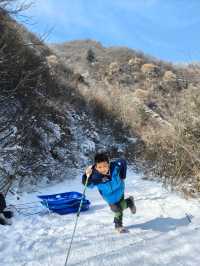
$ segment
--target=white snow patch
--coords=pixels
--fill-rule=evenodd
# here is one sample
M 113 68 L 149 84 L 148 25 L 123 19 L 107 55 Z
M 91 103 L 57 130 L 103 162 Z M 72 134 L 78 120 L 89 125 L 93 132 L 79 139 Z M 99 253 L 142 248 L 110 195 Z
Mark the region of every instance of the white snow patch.
M 48 128 L 52 130 L 54 137 L 59 140 L 61 139 L 61 130 L 59 125 L 49 121 L 48 124 Z
M 82 153 L 85 153 L 83 154 L 90 152 L 94 152 L 95 150 L 95 143 L 93 141 L 86 139 L 82 144 L 81 142 L 80 148 Z
M 187 266 L 200 266 L 199 249 L 200 227 L 199 223 L 200 217 L 200 207 L 197 200 L 186 200 L 175 194 L 167 191 L 163 188 L 161 184 L 154 181 L 143 180 L 141 174 L 136 174 L 133 170 L 129 170 L 126 182 L 126 195 L 134 195 L 136 200 L 137 212 L 134 216 L 127 209 L 124 213 L 124 225 L 128 227 L 130 232 L 127 234 L 117 234 L 114 229 L 113 222 L 113 215 L 106 203 L 103 200 L 96 189 L 86 191 L 87 197 L 93 203 L 89 211 L 81 213 L 78 224 L 76 233 L 72 247 L 68 265 L 95 265 L 113 265 L 154 266 L 159 265 L 178 266 L 182 265 Z M 0 250 L 0 266 L 43 266 L 47 265 L 64 266 L 66 256 L 74 226 L 76 215 L 74 214 L 60 216 L 55 214 L 44 211 L 43 213 L 29 216 L 17 215 L 14 217 L 12 226 L 0 226 L 1 233 Z M 40 193 L 47 194 L 74 190 L 82 192 L 83 188 L 81 184 L 81 176 L 78 176 L 75 181 L 66 181 L 60 184 L 40 189 Z M 37 193 L 27 194 L 25 192 L 18 203 L 15 197 L 11 196 L 8 200 L 10 203 L 19 204 L 26 202 L 37 204 Z M 185 213 L 187 213 L 192 222 L 191 223 Z

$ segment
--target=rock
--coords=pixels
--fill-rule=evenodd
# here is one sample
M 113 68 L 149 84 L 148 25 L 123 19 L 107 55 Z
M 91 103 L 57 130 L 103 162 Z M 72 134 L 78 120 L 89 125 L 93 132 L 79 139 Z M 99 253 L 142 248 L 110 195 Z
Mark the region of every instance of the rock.
M 120 67 L 117 62 L 112 62 L 111 64 L 110 62 L 108 74 L 111 75 L 115 74 L 115 73 L 119 72 L 120 68 Z
M 142 73 L 148 78 L 150 79 L 158 77 L 160 73 L 160 70 L 158 66 L 154 64 L 150 63 L 146 63 L 148 64 L 143 64 L 141 68 Z
M 59 62 L 57 56 L 53 55 L 48 56 L 46 57 L 47 61 L 47 62 L 50 68 L 53 64 L 54 66 L 59 64 Z
M 140 101 L 144 103 L 145 102 L 148 100 L 149 96 L 149 91 L 140 89 L 138 89 L 133 93 L 134 97 L 137 97 Z
M 172 82 L 176 81 L 176 77 L 177 78 L 175 73 L 174 73 L 171 71 L 167 71 L 164 73 L 163 80 L 163 81 L 168 82 L 174 81 Z
M 135 58 L 131 58 L 128 62 L 129 67 L 130 66 L 132 71 L 136 71 L 140 70 L 140 68 L 143 63 L 143 62 L 142 58 L 137 57 L 133 57 Z

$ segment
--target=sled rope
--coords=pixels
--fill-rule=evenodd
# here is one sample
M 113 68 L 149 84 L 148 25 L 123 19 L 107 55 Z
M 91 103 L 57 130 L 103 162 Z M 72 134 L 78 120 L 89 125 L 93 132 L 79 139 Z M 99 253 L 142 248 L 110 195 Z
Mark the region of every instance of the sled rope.
M 78 218 L 79 218 L 82 206 L 85 195 L 86 190 L 89 177 L 89 175 L 86 180 L 86 182 L 84 188 L 82 197 L 80 203 L 78 211 L 76 217 L 76 219 L 73 232 L 72 235 L 69 247 L 67 253 L 67 255 L 64 266 L 67 266 L 68 261 L 72 245 L 75 234 L 76 229 L 78 222 Z

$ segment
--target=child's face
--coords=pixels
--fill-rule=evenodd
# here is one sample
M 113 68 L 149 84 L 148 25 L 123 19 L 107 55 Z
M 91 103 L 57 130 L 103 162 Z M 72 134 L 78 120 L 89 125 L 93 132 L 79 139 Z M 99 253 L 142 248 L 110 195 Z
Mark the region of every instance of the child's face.
M 105 161 L 106 162 L 102 162 L 96 163 L 95 168 L 100 174 L 106 175 L 108 173 L 109 169 L 109 163 Z

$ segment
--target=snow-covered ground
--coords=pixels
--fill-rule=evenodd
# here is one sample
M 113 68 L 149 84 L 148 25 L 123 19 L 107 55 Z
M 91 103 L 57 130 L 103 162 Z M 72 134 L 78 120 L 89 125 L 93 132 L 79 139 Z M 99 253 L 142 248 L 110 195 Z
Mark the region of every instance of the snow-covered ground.
M 126 181 L 126 189 L 127 195 L 134 195 L 136 201 L 137 213 L 133 216 L 128 209 L 124 213 L 124 225 L 129 228 L 129 234 L 119 234 L 115 232 L 113 224 L 113 215 L 106 203 L 102 200 L 96 189 L 91 190 L 87 190 L 87 197 L 92 203 L 90 210 L 81 214 L 68 263 L 68 265 L 110 265 L 132 265 L 140 266 L 145 265 L 157 266 L 166 265 L 175 266 L 182 265 L 187 266 L 200 265 L 200 259 L 199 255 L 200 247 L 199 243 L 200 235 L 200 207 L 198 201 L 194 200 L 187 201 L 174 193 L 167 192 L 158 182 L 143 180 L 142 175 L 134 172 L 134 170 L 129 169 Z M 1 237 L 0 244 L 0 265 L 3 266 L 64 266 L 66 255 L 74 225 L 76 215 L 72 214 L 62 216 L 44 211 L 45 213 L 26 216 L 17 214 L 14 218 L 12 226 L 0 226 Z M 47 194 L 75 190 L 81 192 L 83 188 L 80 182 L 80 177 L 77 177 L 75 181 L 69 181 L 53 186 L 40 189 L 41 194 Z M 40 193 L 25 194 L 21 197 L 20 201 L 16 201 L 14 197 L 9 199 L 9 203 L 20 204 L 24 202 L 32 202 L 37 201 L 36 195 Z

